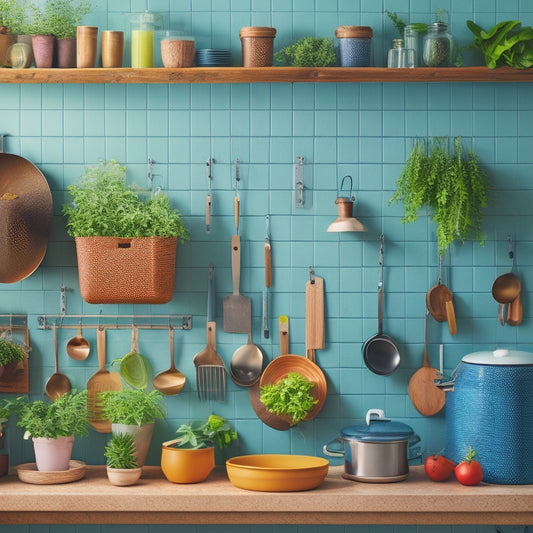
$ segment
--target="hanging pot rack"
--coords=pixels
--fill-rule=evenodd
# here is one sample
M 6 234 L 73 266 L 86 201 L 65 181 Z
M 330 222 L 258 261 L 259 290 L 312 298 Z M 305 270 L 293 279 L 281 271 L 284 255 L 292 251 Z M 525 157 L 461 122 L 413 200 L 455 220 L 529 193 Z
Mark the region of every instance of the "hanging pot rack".
M 68 315 L 64 314 L 56 314 L 42 315 L 38 316 L 38 325 L 39 329 L 50 329 L 55 324 L 58 328 L 71 329 L 76 329 L 81 325 L 84 329 L 88 329 L 102 327 L 106 329 L 130 329 L 133 324 L 139 329 L 168 329 L 171 325 L 174 329 L 185 330 L 192 330 L 192 315 L 163 314 L 157 315 L 122 314 L 120 315 L 99 313 L 101 314 Z

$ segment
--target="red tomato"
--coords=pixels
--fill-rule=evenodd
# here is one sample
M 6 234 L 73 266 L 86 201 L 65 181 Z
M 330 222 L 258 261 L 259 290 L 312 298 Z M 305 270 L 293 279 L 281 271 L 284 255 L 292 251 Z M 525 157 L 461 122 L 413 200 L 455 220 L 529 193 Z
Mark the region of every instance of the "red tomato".
M 470 447 L 469 451 L 464 461 L 458 464 L 455 468 L 455 475 L 457 479 L 461 484 L 471 486 L 476 485 L 482 481 L 483 477 L 483 473 L 481 465 L 478 461 L 473 460 L 473 458 L 477 453 Z
M 445 457 L 441 455 L 432 455 L 427 458 L 424 465 L 427 476 L 431 479 L 435 481 L 443 481 L 448 479 L 451 475 L 455 467 L 455 463 Z

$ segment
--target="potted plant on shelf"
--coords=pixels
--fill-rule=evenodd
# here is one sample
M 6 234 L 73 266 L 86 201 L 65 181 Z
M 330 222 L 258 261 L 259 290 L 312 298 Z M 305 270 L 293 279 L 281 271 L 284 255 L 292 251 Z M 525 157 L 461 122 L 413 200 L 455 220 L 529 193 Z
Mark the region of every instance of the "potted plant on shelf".
M 404 215 L 401 222 L 407 223 L 416 221 L 420 209 L 424 206 L 428 207 L 437 226 L 438 255 L 442 258 L 446 253 L 450 244 L 456 240 L 463 241 L 473 236 L 483 245 L 484 240 L 482 232 L 482 210 L 487 204 L 487 184 L 477 156 L 471 152 L 464 153 L 460 137 L 456 137 L 453 141 L 453 152 L 448 151 L 448 138 L 434 138 L 428 152 L 425 141 L 417 139 L 397 183 L 397 189 L 389 202 L 400 201 L 404 203 Z
M 10 379 L 17 369 L 18 365 L 27 357 L 27 348 L 19 344 L 9 341 L 4 338 L 0 338 L 0 380 L 5 381 Z
M 5 433 L 10 413 L 9 408 L 4 404 L 0 406 L 0 478 L 8 473 L 9 465 L 9 461 L 8 454 L 5 450 L 6 446 L 6 435 Z
M 0 0 L 0 66 L 9 66 L 9 62 L 7 58 L 7 51 L 10 46 L 14 44 L 17 40 L 16 36 L 19 29 L 19 22 L 25 19 L 25 6 L 17 0 Z
M 229 447 L 238 437 L 237 432 L 231 428 L 226 419 L 212 413 L 206 421 L 198 421 L 182 425 L 176 430 L 177 438 L 163 443 L 162 448 L 161 465 L 163 473 L 169 481 L 176 483 L 197 483 L 205 480 L 214 468 L 215 464 L 215 446 L 221 449 Z
M 136 453 L 135 444 L 133 435 L 118 433 L 113 433 L 112 437 L 108 445 L 105 447 L 106 467 L 108 478 L 111 484 L 118 486 L 128 486 L 137 482 L 142 473 L 142 469 L 138 464 Z
M 29 7 L 31 20 L 29 30 L 32 36 L 32 44 L 33 56 L 36 68 L 51 68 L 53 64 L 55 45 L 55 36 L 53 35 L 52 24 L 49 15 L 46 9 L 32 3 Z
M 148 393 L 142 389 L 124 389 L 119 391 L 105 391 L 98 394 L 103 403 L 102 413 L 103 417 L 111 422 L 112 432 L 130 434 L 134 437 L 137 461 L 140 468 L 144 465 L 150 444 L 156 419 L 164 419 L 166 415 L 165 406 L 163 400 L 163 394 L 156 389 Z
M 14 400 L 7 400 L 7 408 L 18 416 L 17 426 L 25 430 L 24 438 L 28 439 L 31 435 L 33 441 L 37 468 L 40 471 L 63 471 L 68 470 L 75 437 L 84 437 L 88 435 L 87 414 L 87 391 L 72 391 L 59 397 L 51 403 L 46 403 L 40 399 L 31 403 L 27 397 L 20 397 Z
M 175 267 L 177 243 L 188 239 L 188 233 L 177 210 L 171 207 L 167 195 L 157 191 L 147 202 L 141 199 L 137 188 L 126 185 L 126 168 L 115 161 L 110 160 L 93 167 L 87 168 L 79 183 L 68 185 L 72 202 L 63 206 L 63 213 L 67 218 L 66 230 L 75 239 L 77 254 L 81 295 L 88 303 L 166 303 L 173 297 L 175 278 Z

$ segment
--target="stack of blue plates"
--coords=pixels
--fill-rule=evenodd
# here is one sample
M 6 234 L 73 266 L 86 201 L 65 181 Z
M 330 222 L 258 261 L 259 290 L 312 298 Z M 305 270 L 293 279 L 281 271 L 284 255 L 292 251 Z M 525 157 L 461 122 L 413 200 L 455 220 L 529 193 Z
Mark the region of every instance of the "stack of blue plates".
M 231 66 L 232 62 L 232 56 L 230 50 L 206 49 L 201 49 L 196 51 L 196 66 L 202 67 L 207 67 L 211 66 L 214 67 Z

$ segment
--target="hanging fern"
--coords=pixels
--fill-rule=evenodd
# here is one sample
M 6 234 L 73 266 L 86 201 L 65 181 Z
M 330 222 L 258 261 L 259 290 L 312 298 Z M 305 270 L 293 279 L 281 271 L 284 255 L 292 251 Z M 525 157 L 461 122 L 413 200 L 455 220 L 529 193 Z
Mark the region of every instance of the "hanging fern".
M 437 229 L 438 252 L 441 257 L 445 255 L 451 243 L 456 240 L 463 242 L 473 236 L 483 245 L 484 241 L 482 230 L 482 210 L 487 204 L 487 185 L 484 172 L 480 167 L 478 157 L 470 151 L 464 154 L 461 140 L 458 136 L 454 141 L 453 154 L 448 151 L 448 138 L 435 138 L 427 155 L 425 141 L 417 139 L 397 183 L 397 190 L 389 201 L 389 205 L 395 201 L 401 201 L 404 205 L 404 215 L 401 220 L 404 223 L 417 221 L 419 210 L 426 205 L 432 213 Z

